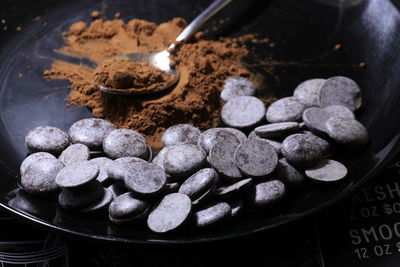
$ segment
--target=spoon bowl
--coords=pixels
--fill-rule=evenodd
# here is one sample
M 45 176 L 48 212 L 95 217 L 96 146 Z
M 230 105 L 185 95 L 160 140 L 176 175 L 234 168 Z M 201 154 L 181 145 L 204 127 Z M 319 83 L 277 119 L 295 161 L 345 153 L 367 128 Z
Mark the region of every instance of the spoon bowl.
M 170 51 L 176 47 L 173 42 L 165 51 L 154 52 L 129 53 L 121 55 L 115 57 L 116 60 L 128 59 L 133 62 L 146 63 L 150 66 L 152 66 L 165 73 L 169 76 L 169 79 L 160 86 L 155 86 L 149 85 L 149 88 L 140 89 L 132 88 L 122 89 L 99 86 L 99 90 L 106 93 L 118 95 L 147 95 L 160 92 L 172 87 L 179 81 L 180 75 L 179 71 L 172 67 L 171 64 Z M 207 21 L 233 0 L 216 0 L 191 22 L 178 36 L 175 41 L 177 43 L 186 41 L 196 33 L 200 27 L 204 25 Z
M 172 87 L 179 81 L 180 75 L 179 71 L 176 69 L 171 67 L 170 60 L 170 53 L 166 50 L 164 50 L 159 52 L 129 53 L 115 57 L 115 59 L 121 60 L 124 59 L 128 59 L 134 62 L 142 63 L 146 63 L 150 66 L 153 66 L 162 71 L 168 74 L 169 78 L 162 86 L 155 86 L 147 88 L 144 90 L 139 90 L 135 88 L 121 89 L 112 88 L 103 86 L 99 86 L 99 90 L 106 93 L 118 95 L 145 95 L 157 93 L 165 90 Z

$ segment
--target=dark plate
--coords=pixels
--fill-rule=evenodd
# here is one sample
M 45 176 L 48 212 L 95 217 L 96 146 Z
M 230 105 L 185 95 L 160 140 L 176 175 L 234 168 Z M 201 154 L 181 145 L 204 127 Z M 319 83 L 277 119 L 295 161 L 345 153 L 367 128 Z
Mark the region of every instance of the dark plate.
M 90 11 L 97 9 L 102 10 L 106 18 L 112 18 L 114 13 L 120 11 L 124 20 L 136 17 L 158 22 L 162 22 L 176 16 L 180 16 L 190 20 L 211 2 L 182 0 L 172 1 L 157 0 L 85 1 L 40 1 L 15 0 L 0 2 L 0 102 L 0 206 L 33 223 L 66 232 L 98 239 L 138 243 L 179 243 L 208 241 L 230 238 L 269 229 L 307 215 L 328 206 L 347 195 L 376 174 L 399 149 L 400 115 L 400 69 L 398 57 L 400 51 L 399 12 L 391 2 L 386 0 L 362 0 L 336 1 L 332 0 L 306 1 L 280 0 L 273 1 L 261 0 L 235 1 L 213 21 L 217 22 L 229 15 L 228 21 L 209 33 L 210 37 L 218 35 L 231 36 L 255 32 L 274 41 L 276 46 L 267 47 L 255 46 L 253 53 L 260 59 L 273 58 L 267 63 L 256 63 L 249 58 L 247 62 L 265 77 L 267 89 L 279 97 L 290 95 L 297 84 L 305 79 L 341 75 L 349 76 L 357 81 L 363 90 L 364 104 L 357 116 L 367 128 L 371 137 L 370 146 L 357 154 L 342 157 L 350 169 L 349 180 L 330 188 L 315 187 L 311 185 L 300 194 L 294 196 L 277 210 L 250 213 L 220 228 L 213 228 L 206 231 L 181 232 L 166 236 L 153 234 L 141 227 L 131 228 L 121 228 L 113 225 L 104 218 L 83 217 L 57 208 L 54 202 L 37 199 L 16 190 L 20 163 L 26 155 L 23 140 L 28 130 L 40 125 L 52 125 L 65 130 L 76 120 L 91 116 L 85 107 L 67 107 L 64 98 L 68 95 L 67 81 L 42 80 L 43 70 L 50 67 L 52 58 L 64 58 L 53 51 L 64 43 L 60 35 L 72 23 L 79 20 L 89 21 Z M 335 52 L 333 48 L 338 42 L 343 48 Z M 359 62 L 367 62 L 367 68 L 359 68 Z M 335 2 L 343 4 L 339 9 Z M 15 29 L 21 25 L 21 32 Z M 212 22 L 207 28 L 212 29 Z

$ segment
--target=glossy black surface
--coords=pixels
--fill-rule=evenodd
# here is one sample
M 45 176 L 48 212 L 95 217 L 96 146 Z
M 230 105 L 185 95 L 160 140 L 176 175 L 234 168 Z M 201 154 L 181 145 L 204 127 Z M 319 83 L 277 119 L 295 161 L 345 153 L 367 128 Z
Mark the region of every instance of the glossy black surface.
M 84 1 L 36 1 L 18 0 L 0 2 L 0 198 L 0 205 L 23 218 L 36 224 L 87 237 L 125 242 L 177 243 L 211 241 L 244 235 L 275 227 L 319 210 L 337 201 L 354 190 L 380 170 L 399 148 L 400 116 L 399 110 L 400 98 L 400 64 L 398 60 L 400 35 L 400 14 L 393 4 L 386 0 L 364 0 L 345 1 L 311 0 L 305 1 L 279 0 L 271 1 L 263 0 L 235 1 L 213 21 L 217 22 L 229 15 L 229 20 L 222 24 L 216 23 L 217 31 L 210 30 L 209 36 L 236 36 L 246 33 L 259 33 L 261 37 L 267 37 L 276 45 L 269 47 L 255 45 L 247 62 L 265 78 L 265 86 L 268 91 L 279 97 L 290 95 L 296 85 L 305 79 L 341 75 L 349 76 L 358 82 L 364 93 L 364 105 L 357 115 L 363 124 L 367 127 L 371 137 L 370 146 L 357 154 L 349 153 L 341 158 L 350 169 L 349 179 L 344 183 L 331 187 L 318 187 L 310 185 L 300 194 L 295 194 L 277 210 L 267 210 L 255 213 L 248 213 L 237 220 L 223 226 L 202 231 L 185 230 L 168 236 L 152 234 L 143 227 L 123 228 L 112 225 L 104 216 L 92 217 L 77 215 L 61 209 L 51 200 L 39 200 L 16 190 L 20 163 L 26 155 L 23 140 L 28 130 L 40 125 L 52 125 L 65 130 L 77 120 L 91 115 L 85 107 L 67 107 L 64 99 L 68 93 L 68 81 L 49 81 L 42 79 L 43 70 L 49 68 L 53 58 L 67 59 L 53 51 L 63 45 L 61 34 L 72 23 L 79 20 L 90 21 L 89 15 L 92 10 L 102 10 L 107 18 L 112 18 L 115 12 L 120 12 L 125 20 L 136 17 L 160 23 L 178 15 L 190 20 L 211 1 L 171 1 L 156 0 Z M 333 46 L 339 42 L 343 48 L 334 52 Z M 367 62 L 367 69 L 359 68 L 359 62 Z M 23 31 L 16 31 L 16 26 L 21 26 Z M 212 30 L 213 22 L 207 27 Z M 342 3 L 340 9 L 335 3 Z M 260 59 L 254 61 L 254 54 Z M 68 58 L 75 62 L 80 60 Z

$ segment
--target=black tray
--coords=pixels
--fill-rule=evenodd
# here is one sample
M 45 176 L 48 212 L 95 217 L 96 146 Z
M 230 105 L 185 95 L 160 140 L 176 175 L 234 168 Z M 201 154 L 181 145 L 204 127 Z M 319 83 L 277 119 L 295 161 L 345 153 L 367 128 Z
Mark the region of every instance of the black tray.
M 272 1 L 262 0 L 235 1 L 208 25 L 208 36 L 236 36 L 246 33 L 259 33 L 261 37 L 267 37 L 276 44 L 267 47 L 254 45 L 254 52 L 260 59 L 273 58 L 266 64 L 255 63 L 249 56 L 248 63 L 265 78 L 265 87 L 279 97 L 290 95 L 297 84 L 306 79 L 342 75 L 349 76 L 358 82 L 363 91 L 364 105 L 357 115 L 359 119 L 368 129 L 371 139 L 369 146 L 357 154 L 347 154 L 341 159 L 349 166 L 350 172 L 347 181 L 336 186 L 325 188 L 311 185 L 300 194 L 295 195 L 277 210 L 269 210 L 248 214 L 223 226 L 202 231 L 184 231 L 166 236 L 154 234 L 142 227 L 129 229 L 114 226 L 105 218 L 86 217 L 62 210 L 53 202 L 37 199 L 16 190 L 19 173 L 19 165 L 27 153 L 23 141 L 28 130 L 40 125 L 51 125 L 67 130 L 74 121 L 91 116 L 86 107 L 67 107 L 65 100 L 69 90 L 67 81 L 47 81 L 42 78 L 43 70 L 49 68 L 53 58 L 67 59 L 53 51 L 63 45 L 61 34 L 74 22 L 80 20 L 90 21 L 89 13 L 95 9 L 103 11 L 105 18 L 112 18 L 115 12 L 121 12 L 123 19 L 140 18 L 160 23 L 178 15 L 190 20 L 211 2 L 182 0 L 172 1 L 155 0 L 57 1 L 44 0 L 40 1 L 16 0 L 0 2 L 0 175 L 0 205 L 23 219 L 38 225 L 92 238 L 115 241 L 137 243 L 185 243 L 217 240 L 240 236 L 276 227 L 325 208 L 347 195 L 380 171 L 399 149 L 400 115 L 399 109 L 400 99 L 400 67 L 397 58 L 400 51 L 399 12 L 389 0 L 359 0 L 343 1 L 313 0 L 303 1 L 281 0 Z M 18 206 L 8 204 L 12 198 L 18 198 Z M 341 49 L 336 52 L 333 48 L 337 43 L 341 43 Z M 219 26 L 220 20 L 228 16 L 229 20 Z M 359 62 L 367 62 L 367 68 L 360 68 Z M 23 30 L 17 31 L 19 25 Z

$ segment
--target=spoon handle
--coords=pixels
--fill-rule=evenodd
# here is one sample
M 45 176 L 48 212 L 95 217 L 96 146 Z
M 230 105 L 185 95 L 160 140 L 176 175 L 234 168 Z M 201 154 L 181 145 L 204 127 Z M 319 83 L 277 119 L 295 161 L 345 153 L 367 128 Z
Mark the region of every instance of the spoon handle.
M 195 33 L 211 18 L 223 8 L 233 0 L 216 0 L 191 22 L 179 35 L 176 39 L 176 42 L 184 41 L 184 40 L 188 39 Z

